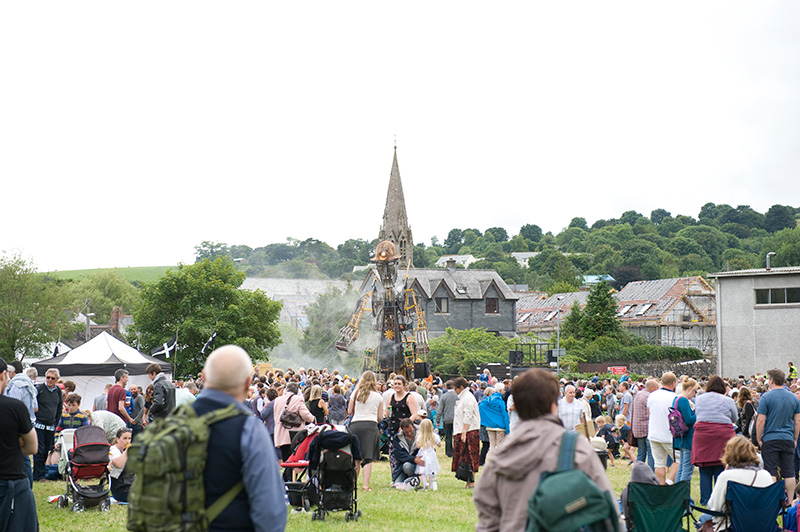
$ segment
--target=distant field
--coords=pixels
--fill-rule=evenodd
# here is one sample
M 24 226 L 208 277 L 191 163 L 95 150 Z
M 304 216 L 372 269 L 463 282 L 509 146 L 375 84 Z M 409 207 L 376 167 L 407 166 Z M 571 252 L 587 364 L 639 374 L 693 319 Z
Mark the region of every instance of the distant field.
M 155 281 L 169 269 L 173 269 L 177 266 L 154 266 L 150 267 L 105 268 L 81 270 L 71 270 L 44 272 L 48 274 L 61 279 L 81 279 L 89 276 L 95 274 L 108 271 L 114 271 L 121 276 L 129 281 L 133 282 L 137 281 L 142 282 L 148 282 Z

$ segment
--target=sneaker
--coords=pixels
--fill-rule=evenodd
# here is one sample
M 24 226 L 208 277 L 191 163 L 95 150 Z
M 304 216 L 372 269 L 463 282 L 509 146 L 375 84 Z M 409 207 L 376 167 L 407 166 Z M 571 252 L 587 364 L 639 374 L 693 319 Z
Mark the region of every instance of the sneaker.
M 418 476 L 413 476 L 406 479 L 405 483 L 409 485 L 409 487 L 414 488 L 418 487 L 420 484 L 420 480 Z

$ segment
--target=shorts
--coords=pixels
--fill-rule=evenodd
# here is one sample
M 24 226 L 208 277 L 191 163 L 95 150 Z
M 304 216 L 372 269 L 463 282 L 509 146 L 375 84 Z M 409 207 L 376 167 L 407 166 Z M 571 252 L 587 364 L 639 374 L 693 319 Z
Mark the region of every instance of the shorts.
M 794 460 L 795 450 L 794 442 L 790 440 L 772 440 L 770 441 L 764 441 L 761 450 L 764 463 L 764 468 L 774 477 L 781 479 L 794 478 L 795 474 Z
M 673 454 L 673 447 L 672 442 L 660 442 L 649 440 L 655 468 L 665 468 L 667 465 L 667 457 Z

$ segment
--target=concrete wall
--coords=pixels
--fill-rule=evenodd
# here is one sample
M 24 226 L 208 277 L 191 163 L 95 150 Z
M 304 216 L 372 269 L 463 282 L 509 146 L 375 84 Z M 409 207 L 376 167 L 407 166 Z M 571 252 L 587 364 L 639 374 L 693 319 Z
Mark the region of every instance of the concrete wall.
M 782 274 L 778 275 L 733 276 L 717 278 L 716 294 L 717 310 L 718 365 L 720 375 L 732 377 L 742 374 L 749 376 L 759 371 L 763 373 L 775 367 L 786 372 L 789 361 L 800 364 L 800 304 L 755 305 L 755 288 L 779 288 L 800 287 L 800 274 Z

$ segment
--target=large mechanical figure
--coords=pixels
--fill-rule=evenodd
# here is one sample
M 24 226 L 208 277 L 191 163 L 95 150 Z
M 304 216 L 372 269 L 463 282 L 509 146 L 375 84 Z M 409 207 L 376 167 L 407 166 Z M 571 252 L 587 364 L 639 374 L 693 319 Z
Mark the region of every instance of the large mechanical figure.
M 400 257 L 394 244 L 389 241 L 382 241 L 377 245 L 374 256 L 371 260 L 376 263 L 376 278 L 358 302 L 349 323 L 340 330 L 340 338 L 336 343 L 336 348 L 346 352 L 359 335 L 359 325 L 365 312 L 371 312 L 375 320 L 375 327 L 380 335 L 378 344 L 365 350 L 362 369 L 374 371 L 384 379 L 392 372 L 403 375 L 410 378 L 414 377 L 414 362 L 423 362 L 422 358 L 428 351 L 428 337 L 424 310 L 418 308 L 416 294 L 408 285 L 408 269 L 404 279 L 398 279 L 398 261 Z

